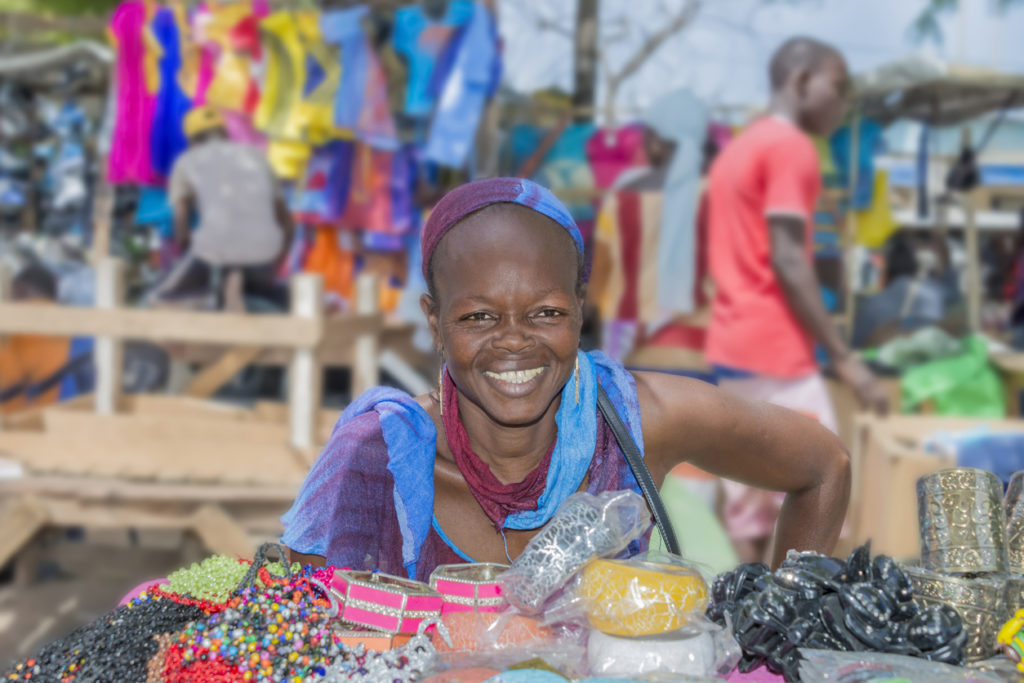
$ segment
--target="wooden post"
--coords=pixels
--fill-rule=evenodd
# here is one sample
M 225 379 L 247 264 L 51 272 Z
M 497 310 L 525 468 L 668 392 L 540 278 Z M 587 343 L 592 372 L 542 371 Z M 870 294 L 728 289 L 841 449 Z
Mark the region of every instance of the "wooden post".
M 378 353 L 378 332 L 374 330 L 360 334 L 354 342 L 354 353 L 352 369 L 352 395 L 353 399 L 375 386 L 379 384 Z M 356 313 L 362 315 L 372 315 L 378 312 L 379 299 L 377 280 L 372 274 L 363 273 L 356 280 Z
M 856 211 L 854 206 L 859 172 L 860 125 L 861 119 L 859 111 L 855 111 L 851 119 L 851 138 L 850 157 L 848 165 L 848 177 L 849 183 L 847 200 L 846 221 L 840 236 L 840 242 L 842 251 L 843 273 L 842 283 L 844 287 L 842 319 L 845 327 L 844 332 L 852 337 L 856 301 L 855 280 L 857 276 L 855 258 L 857 220 Z
M 968 325 L 970 332 L 977 333 L 981 330 L 982 284 L 980 278 L 980 253 L 976 221 L 975 208 L 973 204 L 973 189 L 962 194 L 962 206 L 964 218 L 964 233 L 966 256 L 966 284 Z M 966 149 L 971 147 L 972 142 L 970 128 L 965 126 L 962 130 L 962 148 Z
M 0 302 L 4 302 L 10 300 L 11 296 L 11 274 L 7 266 L 2 262 L 0 262 Z
M 289 376 L 289 407 L 291 444 L 298 449 L 308 450 L 315 446 L 316 421 L 321 402 L 322 374 L 316 347 L 297 349 L 294 353 Z M 323 281 L 320 275 L 303 274 L 293 277 L 291 283 L 291 311 L 293 316 L 318 320 L 323 320 Z
M 97 184 L 92 215 L 92 263 L 97 265 L 110 254 L 110 249 L 112 225 L 112 216 L 114 205 L 114 189 L 107 180 L 107 171 L 108 159 L 104 155 L 99 161 L 100 175 L 97 180 Z
M 96 337 L 94 349 L 94 358 L 96 371 L 95 408 L 96 413 L 102 415 L 111 415 L 116 413 L 120 397 L 121 385 L 123 341 L 119 338 L 111 336 Z M 95 306 L 99 309 L 114 309 L 121 306 L 123 299 L 123 264 L 120 260 L 110 257 L 103 257 L 98 260 L 95 269 L 96 284 L 95 291 Z

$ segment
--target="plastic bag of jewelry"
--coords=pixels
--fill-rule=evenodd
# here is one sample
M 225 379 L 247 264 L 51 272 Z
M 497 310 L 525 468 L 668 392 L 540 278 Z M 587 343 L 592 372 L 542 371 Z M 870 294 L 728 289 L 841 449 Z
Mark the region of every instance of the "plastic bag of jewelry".
M 799 649 L 802 659 L 799 666 L 800 678 L 804 681 L 834 681 L 838 683 L 859 683 L 869 681 L 897 679 L 911 680 L 915 683 L 984 683 L 1005 680 L 998 673 L 930 661 L 915 657 L 875 652 L 846 652 L 810 649 Z
M 539 614 L 549 599 L 565 586 L 581 567 L 594 557 L 614 557 L 651 527 L 651 516 L 643 497 L 633 491 L 607 491 L 599 494 L 577 493 L 569 497 L 559 508 L 548 524 L 529 542 L 523 552 L 501 576 L 503 594 L 509 603 L 525 614 Z
M 638 674 L 666 674 L 704 678 L 724 676 L 734 669 L 743 654 L 741 648 L 728 630 L 702 617 L 697 617 L 678 630 L 652 635 L 633 637 L 612 635 L 595 630 L 590 632 L 587 647 L 587 660 L 590 674 L 596 676 L 630 676 Z

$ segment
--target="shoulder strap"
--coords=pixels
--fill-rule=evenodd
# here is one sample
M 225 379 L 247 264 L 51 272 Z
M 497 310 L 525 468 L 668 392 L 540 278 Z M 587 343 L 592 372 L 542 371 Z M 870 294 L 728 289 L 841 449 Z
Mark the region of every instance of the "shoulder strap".
M 597 404 L 599 409 L 614 435 L 653 515 L 655 523 L 669 552 L 679 556 L 680 550 L 677 540 L 666 510 L 649 471 L 632 436 L 602 386 L 598 382 L 597 393 Z

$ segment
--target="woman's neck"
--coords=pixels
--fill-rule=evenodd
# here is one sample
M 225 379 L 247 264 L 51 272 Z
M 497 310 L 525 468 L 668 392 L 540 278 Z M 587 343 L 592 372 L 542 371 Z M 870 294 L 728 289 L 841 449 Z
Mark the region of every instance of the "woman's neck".
M 533 424 L 522 426 L 510 426 L 496 423 L 477 405 L 459 394 L 459 417 L 466 430 L 472 450 L 490 469 L 496 478 L 504 484 L 521 482 L 540 464 L 557 436 L 557 424 L 555 418 L 561 398 L 557 396 L 545 413 Z

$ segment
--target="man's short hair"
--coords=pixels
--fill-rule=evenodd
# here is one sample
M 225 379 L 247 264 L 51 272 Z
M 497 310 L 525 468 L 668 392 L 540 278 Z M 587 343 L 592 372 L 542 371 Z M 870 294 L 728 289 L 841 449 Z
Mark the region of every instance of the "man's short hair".
M 769 72 L 771 88 L 774 91 L 780 90 L 786 83 L 794 72 L 804 69 L 815 69 L 830 57 L 841 57 L 841 53 L 834 47 L 816 39 L 804 36 L 797 36 L 788 39 L 775 51 L 770 61 Z

